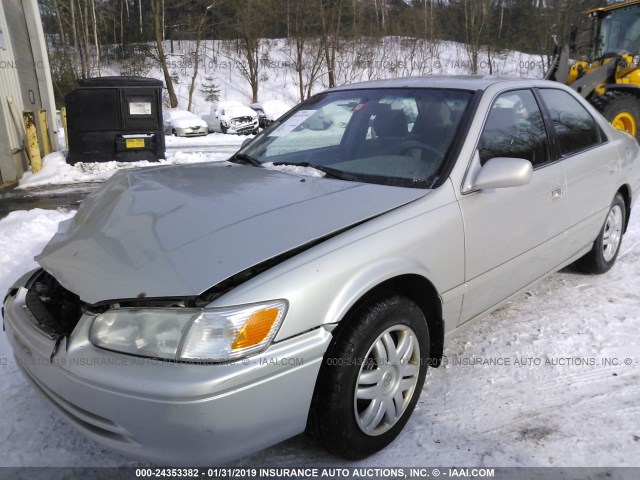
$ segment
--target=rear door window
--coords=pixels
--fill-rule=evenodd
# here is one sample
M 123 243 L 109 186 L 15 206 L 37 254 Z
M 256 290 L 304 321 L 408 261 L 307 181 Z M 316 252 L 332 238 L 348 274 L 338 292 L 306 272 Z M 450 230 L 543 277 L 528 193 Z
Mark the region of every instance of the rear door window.
M 556 89 L 539 89 L 540 94 L 550 114 L 555 131 L 557 135 L 562 156 L 568 156 L 593 147 L 603 142 L 604 137 L 596 121 L 580 102 L 567 92 Z

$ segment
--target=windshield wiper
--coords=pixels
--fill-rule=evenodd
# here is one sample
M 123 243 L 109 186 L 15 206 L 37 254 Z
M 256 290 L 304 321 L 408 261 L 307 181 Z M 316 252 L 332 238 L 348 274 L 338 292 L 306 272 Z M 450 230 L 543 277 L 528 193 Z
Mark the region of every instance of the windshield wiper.
M 313 168 L 324 173 L 329 177 L 348 181 L 359 181 L 359 179 L 355 176 L 330 167 L 323 166 L 312 164 L 308 162 L 274 162 L 274 165 L 279 166 L 296 166 Z M 235 153 L 229 160 L 230 162 L 239 163 L 239 162 L 248 163 L 254 166 L 264 168 L 263 164 L 252 156 L 242 153 Z
M 349 174 L 337 169 L 325 166 L 318 165 L 307 162 L 274 162 L 274 165 L 279 166 L 291 166 L 308 167 L 320 171 L 324 173 L 329 177 L 349 181 L 361 181 L 355 175 Z
M 258 167 L 262 167 L 262 164 L 258 160 L 251 156 L 243 153 L 235 153 L 228 161 L 236 163 L 239 161 L 251 164 L 252 165 Z

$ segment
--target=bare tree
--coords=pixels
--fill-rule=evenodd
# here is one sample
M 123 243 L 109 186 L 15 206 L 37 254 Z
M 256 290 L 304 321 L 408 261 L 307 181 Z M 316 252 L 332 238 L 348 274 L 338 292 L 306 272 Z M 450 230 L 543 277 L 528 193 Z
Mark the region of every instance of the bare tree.
M 192 107 L 193 94 L 198 75 L 200 56 L 200 47 L 202 38 L 203 28 L 207 19 L 207 15 L 213 6 L 213 0 L 205 0 L 203 5 L 198 4 L 198 2 L 189 1 L 194 6 L 199 16 L 195 26 L 195 34 L 196 38 L 195 49 L 193 57 L 194 60 L 193 73 L 189 90 L 188 106 L 187 108 L 190 112 Z
M 336 54 L 338 49 L 339 39 L 341 32 L 341 22 L 342 0 L 320 0 L 319 5 L 321 25 L 321 42 L 324 53 L 324 60 L 327 67 L 328 84 L 329 88 L 336 86 Z
M 477 74 L 479 65 L 479 52 L 489 26 L 488 25 L 490 13 L 491 0 L 462 0 L 464 15 L 465 27 L 467 34 L 467 50 L 469 55 L 471 72 L 473 74 Z
M 79 60 L 81 67 L 81 77 L 86 79 L 86 66 L 84 57 L 79 43 L 79 39 L 77 31 L 77 26 L 75 10 L 75 0 L 70 0 L 71 25 L 73 40 L 74 53 L 77 61 Z M 76 65 L 78 63 L 76 60 Z
M 265 4 L 260 0 L 245 0 L 247 1 L 234 3 L 236 16 L 235 30 L 238 37 L 238 47 L 243 57 L 245 62 L 239 65 L 241 74 L 247 79 L 250 85 L 252 93 L 252 102 L 257 102 L 258 98 L 260 63 L 260 50 L 261 28 L 263 27 L 266 14 Z
M 172 78 L 168 69 L 163 43 L 162 35 L 163 31 L 162 18 L 162 0 L 151 0 L 151 5 L 154 21 L 154 29 L 158 59 L 163 72 L 168 95 L 171 108 L 176 108 L 178 105 L 178 101 L 175 92 Z
M 100 48 L 98 34 L 98 29 L 96 13 L 95 8 L 95 0 L 91 0 L 91 11 L 93 32 L 94 40 L 94 44 L 96 60 L 98 75 L 99 76 L 101 75 L 100 58 Z

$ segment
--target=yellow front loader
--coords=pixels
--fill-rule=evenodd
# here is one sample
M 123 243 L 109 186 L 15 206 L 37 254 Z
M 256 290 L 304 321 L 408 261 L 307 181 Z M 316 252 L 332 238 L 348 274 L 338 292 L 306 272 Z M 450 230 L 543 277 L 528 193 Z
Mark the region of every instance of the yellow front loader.
M 628 0 L 589 10 L 585 13 L 593 19 L 594 24 L 590 55 L 587 61 L 569 62 L 569 47 L 558 47 L 545 78 L 569 85 L 591 102 L 614 127 L 625 131 L 640 140 L 640 0 Z

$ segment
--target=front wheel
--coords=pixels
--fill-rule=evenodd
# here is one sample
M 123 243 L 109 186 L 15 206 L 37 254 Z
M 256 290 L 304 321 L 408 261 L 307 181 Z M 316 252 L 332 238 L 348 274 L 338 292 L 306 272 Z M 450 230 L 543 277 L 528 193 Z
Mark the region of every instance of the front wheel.
M 617 258 L 620 248 L 626 222 L 626 206 L 623 197 L 617 193 L 610 207 L 610 208 L 604 224 L 599 234 L 594 243 L 591 251 L 581 258 L 575 264 L 576 268 L 584 273 L 597 274 L 601 274 L 606 272 L 611 269 Z
M 640 132 L 639 128 L 640 116 L 640 96 L 634 94 L 617 91 L 609 91 L 594 101 L 594 104 L 606 119 L 611 123 L 614 128 L 625 131 L 640 141 Z
M 417 305 L 406 297 L 394 295 L 367 303 L 349 319 L 342 332 L 336 337 L 325 358 L 316 387 L 309 418 L 308 429 L 316 440 L 332 453 L 351 459 L 364 458 L 382 449 L 394 440 L 401 431 L 411 415 L 418 400 L 425 380 L 429 355 L 429 336 L 426 319 Z

